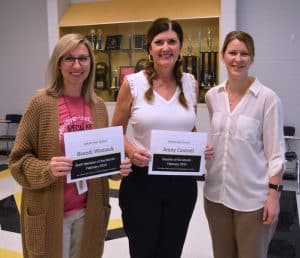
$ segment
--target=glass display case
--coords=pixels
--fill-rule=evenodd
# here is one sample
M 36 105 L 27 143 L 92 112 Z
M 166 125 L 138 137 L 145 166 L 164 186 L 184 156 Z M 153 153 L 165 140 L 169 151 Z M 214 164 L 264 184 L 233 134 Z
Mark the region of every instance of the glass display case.
M 142 69 L 148 57 L 147 56 L 145 34 L 152 21 L 135 21 L 137 22 L 103 24 L 60 27 L 60 36 L 69 33 L 80 33 L 86 36 L 90 41 L 94 49 L 96 60 L 96 70 L 95 91 L 106 101 L 115 101 L 122 81 L 125 75 Z M 182 48 L 183 62 L 183 71 L 193 73 L 199 84 L 199 102 L 203 104 L 205 92 L 211 87 L 218 83 L 218 69 L 219 29 L 219 17 L 214 18 L 200 18 L 178 19 L 184 31 L 184 43 Z

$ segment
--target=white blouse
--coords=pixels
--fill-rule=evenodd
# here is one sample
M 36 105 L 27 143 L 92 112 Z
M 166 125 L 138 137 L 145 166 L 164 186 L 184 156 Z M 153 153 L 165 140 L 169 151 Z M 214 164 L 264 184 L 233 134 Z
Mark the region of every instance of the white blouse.
M 226 82 L 209 90 L 206 96 L 206 100 L 211 122 L 210 142 L 214 147 L 215 154 L 213 159 L 206 162 L 207 171 L 204 189 L 204 195 L 209 201 L 220 203 L 235 210 L 244 211 L 252 211 L 263 207 L 268 194 L 269 188 L 268 189 L 269 178 L 281 172 L 284 166 L 285 160 L 284 155 L 285 149 L 283 133 L 283 121 L 282 106 L 279 98 L 272 90 L 264 86 L 256 79 L 238 104 L 231 113 L 227 93 L 225 88 Z
M 129 84 L 132 96 L 134 99 L 131 110 L 130 122 L 132 126 L 132 139 L 133 143 L 140 148 L 150 149 L 150 141 L 151 131 L 154 129 L 161 130 L 184 131 L 192 131 L 195 125 L 196 120 L 195 107 L 197 105 L 195 89 L 195 80 L 192 74 L 183 73 L 182 82 L 184 94 L 188 104 L 188 110 L 179 103 L 178 97 L 180 93 L 179 87 L 178 86 L 172 98 L 169 101 L 162 97 L 154 90 L 154 97 L 152 102 L 147 102 L 143 96 L 149 87 L 147 79 L 143 71 L 140 72 L 126 76 L 126 78 Z

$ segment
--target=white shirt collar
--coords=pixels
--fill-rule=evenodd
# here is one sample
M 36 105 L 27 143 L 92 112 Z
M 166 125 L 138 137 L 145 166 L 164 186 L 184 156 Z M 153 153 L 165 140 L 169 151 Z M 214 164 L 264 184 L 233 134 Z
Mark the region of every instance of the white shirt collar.
M 249 91 L 253 93 L 255 97 L 256 96 L 257 96 L 259 92 L 263 86 L 256 77 L 255 79 L 249 88 Z M 219 86 L 219 92 L 224 91 L 226 91 L 226 86 L 227 80 L 223 81 Z

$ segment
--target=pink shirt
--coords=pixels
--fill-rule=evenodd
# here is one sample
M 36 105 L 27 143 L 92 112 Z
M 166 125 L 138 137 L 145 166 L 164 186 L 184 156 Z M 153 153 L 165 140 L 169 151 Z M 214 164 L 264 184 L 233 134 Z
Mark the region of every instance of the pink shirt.
M 88 130 L 93 128 L 93 123 L 91 119 L 91 109 L 89 104 L 84 102 L 84 99 L 81 97 L 76 97 L 62 96 L 58 98 L 59 112 L 59 138 L 61 149 L 65 152 L 64 143 L 64 133 L 67 132 L 77 131 L 84 130 Z M 79 195 L 77 191 L 76 184 L 74 183 L 66 184 L 66 177 L 64 177 L 64 215 L 68 215 L 86 207 L 87 193 Z

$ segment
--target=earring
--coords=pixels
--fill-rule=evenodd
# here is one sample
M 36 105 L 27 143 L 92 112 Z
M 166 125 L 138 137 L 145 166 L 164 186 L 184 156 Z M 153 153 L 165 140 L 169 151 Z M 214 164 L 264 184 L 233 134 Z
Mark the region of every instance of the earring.
M 183 60 L 183 58 L 181 54 L 179 54 L 177 61 L 180 62 L 184 61 Z
M 148 60 L 151 64 L 152 63 L 154 62 L 153 57 L 150 53 L 148 56 Z

